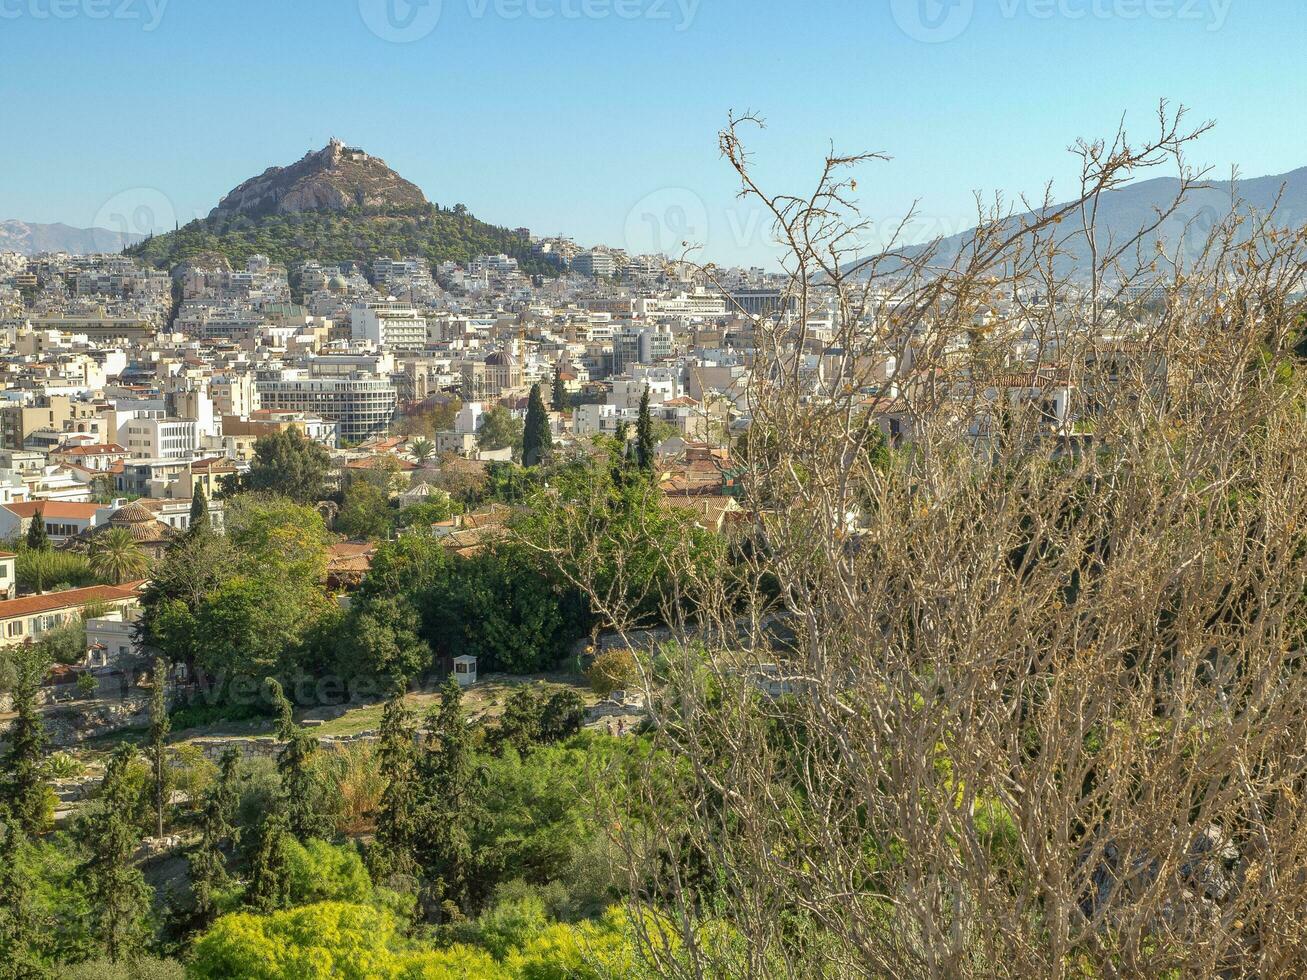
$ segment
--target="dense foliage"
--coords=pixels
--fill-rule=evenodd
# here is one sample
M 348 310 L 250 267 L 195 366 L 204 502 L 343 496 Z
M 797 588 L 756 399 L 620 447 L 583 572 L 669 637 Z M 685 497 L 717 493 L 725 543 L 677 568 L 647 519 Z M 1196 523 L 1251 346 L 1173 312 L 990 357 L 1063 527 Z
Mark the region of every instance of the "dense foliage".
M 198 219 L 173 232 L 151 238 L 128 249 L 127 253 L 165 269 L 201 256 L 220 255 L 239 267 L 253 254 L 262 254 L 288 267 L 312 258 L 326 262 L 364 261 L 397 255 L 424 257 L 434 265 L 447 260 L 466 263 L 478 255 L 503 253 L 516 257 L 527 271 L 548 272 L 549 266 L 530 252 L 528 241 L 515 232 L 481 222 L 460 205 L 448 210 L 433 205 L 410 209 L 357 209 L 341 212 L 308 212 L 259 216 L 228 215 Z

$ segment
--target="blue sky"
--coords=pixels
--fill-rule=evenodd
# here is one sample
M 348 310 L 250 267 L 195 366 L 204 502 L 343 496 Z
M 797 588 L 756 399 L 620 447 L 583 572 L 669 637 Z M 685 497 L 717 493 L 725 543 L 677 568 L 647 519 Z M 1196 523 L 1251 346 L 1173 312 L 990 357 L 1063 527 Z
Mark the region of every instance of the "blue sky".
M 925 216 L 916 235 L 968 227 L 973 191 L 1038 192 L 1046 178 L 1066 181 L 1075 170 L 1065 148 L 1078 137 L 1111 133 L 1120 116 L 1147 130 L 1158 98 L 1170 99 L 1219 124 L 1198 150 L 1197 161 L 1255 176 L 1307 166 L 1307 142 L 1298 116 L 1307 99 L 1301 40 L 1307 36 L 1307 5 L 1297 0 L 598 0 L 357 0 L 0 0 L 0 216 L 39 222 L 161 224 L 202 215 L 234 184 L 270 165 L 289 163 L 334 135 L 379 155 L 442 204 L 463 203 L 485 220 L 643 250 L 692 237 L 716 261 L 766 264 L 775 254 L 759 216 L 734 199 L 735 179 L 718 153 L 716 134 L 730 110 L 756 110 L 769 124 L 755 139 L 759 175 L 773 190 L 806 190 L 826 148 L 885 151 L 894 157 L 859 173 L 859 196 L 867 213 L 882 220 L 898 217 L 918 198 Z

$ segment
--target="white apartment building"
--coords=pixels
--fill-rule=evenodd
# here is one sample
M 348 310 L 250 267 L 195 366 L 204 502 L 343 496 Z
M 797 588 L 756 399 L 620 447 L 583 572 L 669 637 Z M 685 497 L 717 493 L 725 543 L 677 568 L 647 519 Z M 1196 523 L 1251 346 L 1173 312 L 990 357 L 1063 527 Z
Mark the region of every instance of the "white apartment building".
M 394 415 L 397 401 L 397 388 L 389 378 L 359 373 L 353 375 L 328 377 L 312 376 L 300 369 L 283 369 L 259 372 L 258 382 L 260 398 L 265 410 L 283 410 L 318 415 L 337 422 L 340 441 L 347 443 L 355 443 L 385 431 Z
M 392 300 L 363 303 L 355 306 L 351 312 L 351 338 L 357 341 L 366 341 L 381 347 L 400 349 L 422 349 L 427 343 L 427 320 L 408 304 Z
M 127 423 L 125 445 L 133 459 L 181 459 L 193 456 L 199 445 L 199 427 L 196 420 L 149 417 L 133 419 Z

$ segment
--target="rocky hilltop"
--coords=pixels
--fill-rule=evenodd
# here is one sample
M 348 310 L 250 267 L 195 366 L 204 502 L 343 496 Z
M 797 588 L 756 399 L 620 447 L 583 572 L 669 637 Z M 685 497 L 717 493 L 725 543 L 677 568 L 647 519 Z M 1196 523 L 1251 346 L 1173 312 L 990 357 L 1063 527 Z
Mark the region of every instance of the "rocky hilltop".
M 354 208 L 413 208 L 427 206 L 427 201 L 421 190 L 389 168 L 383 160 L 333 139 L 324 149 L 306 154 L 300 161 L 287 167 L 271 167 L 262 174 L 244 182 L 224 197 L 210 214 L 210 218 L 237 215 L 295 214 L 313 211 L 341 212 Z

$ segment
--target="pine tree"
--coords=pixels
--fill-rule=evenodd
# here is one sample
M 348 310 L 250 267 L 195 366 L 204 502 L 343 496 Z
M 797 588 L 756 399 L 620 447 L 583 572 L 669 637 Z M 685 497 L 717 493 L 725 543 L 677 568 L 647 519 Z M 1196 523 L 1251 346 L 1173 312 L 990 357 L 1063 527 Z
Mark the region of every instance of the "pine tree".
M 650 389 L 646 386 L 641 399 L 637 424 L 636 447 L 636 459 L 639 469 L 647 473 L 653 473 L 655 458 L 655 445 L 650 408 Z
M 187 533 L 193 535 L 203 534 L 210 529 L 208 505 L 208 501 L 203 489 L 197 486 L 193 492 L 190 510 L 190 521 Z
M 470 808 L 474 769 L 472 741 L 462 703 L 462 690 L 451 675 L 442 690 L 440 706 L 427 717 L 429 744 L 419 763 L 422 815 L 418 858 L 428 883 L 428 904 L 438 907 L 463 906 L 467 903 L 467 877 L 472 855 L 470 833 L 471 817 Z
M 108 959 L 117 962 L 140 951 L 146 932 L 150 894 L 141 872 L 132 862 L 132 856 L 140 842 L 140 834 L 132 819 L 136 797 L 135 785 L 128 772 L 136 751 L 129 745 L 121 745 L 110 758 L 101 787 L 100 798 L 78 833 L 79 842 L 89 857 L 81 870 L 94 920 L 93 931 Z
M 50 545 L 43 516 L 43 507 L 36 510 L 29 524 L 26 537 L 26 546 L 29 551 L 46 551 L 50 549 Z
M 0 789 L 0 802 L 5 803 L 27 836 L 44 832 L 49 800 L 42 755 L 47 739 L 37 700 L 41 684 L 50 665 L 48 653 L 43 645 L 34 644 L 11 647 L 8 652 L 15 679 L 10 694 L 16 716 L 8 737 L 8 746 Z
M 552 438 L 548 416 L 543 401 L 539 384 L 534 384 L 531 390 L 523 435 L 522 461 L 524 466 L 533 467 L 542 463 L 552 449 Z
M 166 755 L 166 738 L 170 730 L 170 724 L 166 696 L 167 665 L 163 658 L 156 658 L 153 667 L 153 687 L 150 706 L 149 721 L 150 755 L 153 779 L 153 798 L 156 820 L 156 836 L 160 838 L 164 835 L 165 813 L 168 795 L 168 775 Z
M 272 701 L 279 711 L 277 738 L 285 743 L 278 756 L 277 765 L 281 777 L 284 811 L 288 828 L 296 839 L 303 841 L 313 838 L 325 839 L 331 833 L 327 816 L 322 812 L 318 778 L 312 765 L 318 749 L 318 740 L 295 724 L 290 703 L 277 680 L 269 678 L 265 681 Z
M 564 411 L 567 407 L 567 394 L 565 386 L 561 377 L 561 369 L 555 366 L 552 382 L 552 397 L 553 409 L 558 412 Z
M 286 849 L 288 826 L 286 816 L 277 808 L 273 808 L 265 816 L 260 826 L 258 845 L 251 867 L 250 880 L 246 896 L 246 904 L 260 913 L 267 914 L 287 906 L 290 899 L 289 861 Z
M 404 703 L 405 685 L 400 683 L 386 704 L 382 715 L 378 756 L 381 772 L 387 781 L 378 816 L 375 844 L 369 853 L 374 873 L 380 878 L 412 875 L 416 869 L 414 850 L 417 828 L 415 811 L 417 802 L 415 732 L 412 715 Z
M 207 793 L 201 820 L 201 841 L 190 857 L 190 875 L 195 902 L 195 914 L 202 928 L 211 923 L 217 911 L 214 896 L 215 890 L 226 886 L 230 881 L 224 849 L 234 846 L 239 837 L 239 830 L 234 823 L 239 797 L 238 774 L 240 755 L 236 749 L 228 749 L 221 759 L 218 779 Z

